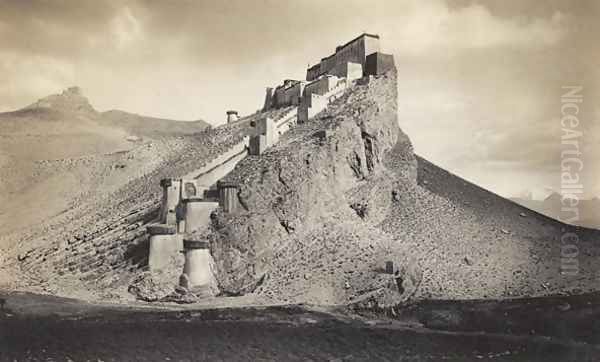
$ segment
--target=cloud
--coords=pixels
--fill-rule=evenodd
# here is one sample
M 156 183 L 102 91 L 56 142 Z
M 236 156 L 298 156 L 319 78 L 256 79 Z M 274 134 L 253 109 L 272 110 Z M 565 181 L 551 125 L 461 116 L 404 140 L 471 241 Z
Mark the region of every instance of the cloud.
M 106 33 L 106 24 L 114 15 L 117 10 L 116 4 L 110 1 L 86 2 L 61 1 L 57 2 L 39 1 L 7 1 L 0 1 L 0 23 L 4 24 L 3 29 L 0 29 L 0 42 L 5 50 L 10 50 L 25 56 L 38 55 L 67 58 L 84 54 L 88 51 L 87 40 L 90 35 Z
M 504 18 L 492 14 L 488 8 L 479 4 L 473 4 L 463 7 L 452 9 L 444 1 L 410 1 L 408 7 L 405 2 L 399 2 L 397 17 L 384 20 L 385 24 L 380 28 L 387 34 L 393 37 L 397 52 L 408 54 L 457 53 L 463 49 L 505 47 L 519 47 L 523 48 L 551 46 L 563 39 L 567 32 L 568 17 L 557 10 L 551 17 L 545 18 L 536 17 L 526 18 L 519 16 Z
M 132 45 L 143 38 L 143 34 L 140 22 L 132 13 L 129 7 L 125 6 L 114 18 L 111 23 L 113 36 L 116 40 L 116 45 L 118 49 L 123 49 Z

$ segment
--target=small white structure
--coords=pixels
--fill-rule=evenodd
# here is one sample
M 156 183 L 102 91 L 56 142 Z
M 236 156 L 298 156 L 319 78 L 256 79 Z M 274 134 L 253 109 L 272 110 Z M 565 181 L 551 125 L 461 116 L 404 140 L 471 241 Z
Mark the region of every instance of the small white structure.
M 236 121 L 239 119 L 238 112 L 234 110 L 230 110 L 226 112 L 227 116 L 227 122 L 228 124 Z
M 179 257 L 183 248 L 183 238 L 181 234 L 177 234 L 176 226 L 172 225 L 158 224 L 152 224 L 147 227 L 147 230 L 150 235 L 149 242 L 150 245 L 149 250 L 148 267 L 150 271 L 160 271 L 168 267 L 172 261 Z
M 209 249 L 208 242 L 191 239 L 185 239 L 184 243 L 185 261 L 183 273 L 180 278 L 180 285 L 191 291 L 201 291 L 203 295 L 214 295 L 217 290 L 214 274 L 212 269 L 213 261 Z

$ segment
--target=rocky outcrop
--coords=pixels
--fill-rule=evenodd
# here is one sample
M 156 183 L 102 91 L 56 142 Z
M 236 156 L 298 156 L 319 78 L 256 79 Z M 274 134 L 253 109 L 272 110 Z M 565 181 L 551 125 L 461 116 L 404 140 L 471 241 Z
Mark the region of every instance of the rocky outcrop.
M 419 298 L 496 298 L 550 294 L 567 290 L 594 291 L 594 258 L 599 252 L 593 241 L 598 233 L 574 228 L 536 214 L 416 157 L 408 137 L 397 127 L 395 75 L 389 74 L 355 86 L 311 121 L 290 131 L 270 150 L 259 157 L 248 157 L 228 177 L 228 181 L 237 184 L 240 209 L 235 213 L 217 213 L 212 226 L 211 248 L 217 267 L 217 278 L 222 291 L 233 295 L 251 293 L 282 303 L 353 304 L 360 306 L 387 306 Z M 573 279 L 560 274 L 561 237 L 566 231 L 579 234 L 579 274 Z M 383 268 L 389 260 L 398 267 L 393 274 L 386 273 Z
M 96 112 L 88 100 L 84 95 L 80 87 L 75 86 L 65 89 L 62 93 L 48 96 L 39 100 L 24 109 L 28 109 L 49 108 L 62 111 L 72 111 L 88 113 L 94 113 Z
M 311 282 L 303 275 L 308 273 L 325 280 L 325 276 L 318 272 L 318 265 L 334 272 L 335 276 L 330 282 L 340 288 L 344 296 L 327 299 L 317 291 L 314 296 L 316 302 L 340 302 L 353 293 L 350 289 L 365 288 L 375 280 L 371 274 L 376 261 L 372 250 L 382 247 L 389 238 L 373 229 L 377 222 L 383 218 L 390 206 L 394 181 L 399 177 L 408 182 L 416 183 L 416 162 L 409 139 L 399 128 L 397 121 L 395 73 L 389 73 L 360 85 L 356 85 L 312 120 L 291 130 L 273 149 L 259 157 L 250 157 L 240 163 L 227 180 L 239 184 L 238 198 L 242 209 L 237 213 L 230 214 L 220 213 L 214 218 L 211 250 L 216 262 L 221 289 L 234 295 L 254 291 L 260 294 L 289 295 L 294 293 L 288 288 L 285 293 L 280 288 L 293 280 L 304 280 L 297 287 L 304 288 Z M 389 170 L 384 161 L 392 150 L 402 153 L 396 170 Z M 349 288 L 343 280 L 347 277 L 355 279 Z M 352 265 L 347 271 L 343 271 L 343 264 L 348 262 Z M 328 261 L 324 254 L 330 254 L 334 260 Z M 363 278 L 357 275 L 364 272 Z

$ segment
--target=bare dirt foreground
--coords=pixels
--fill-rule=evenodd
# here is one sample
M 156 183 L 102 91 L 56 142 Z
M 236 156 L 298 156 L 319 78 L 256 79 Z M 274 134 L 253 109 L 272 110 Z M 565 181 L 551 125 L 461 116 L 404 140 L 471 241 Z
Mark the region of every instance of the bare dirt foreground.
M 599 295 L 536 298 L 509 301 L 427 302 L 396 310 L 365 311 L 304 306 L 197 310 L 171 310 L 147 309 L 141 306 L 116 306 L 93 304 L 60 298 L 21 293 L 1 296 L 7 302 L 0 314 L 0 360 L 5 361 L 159 361 L 223 360 L 229 361 L 283 360 L 346 361 L 381 360 L 408 361 L 478 361 L 483 360 L 506 361 L 597 361 L 600 357 Z

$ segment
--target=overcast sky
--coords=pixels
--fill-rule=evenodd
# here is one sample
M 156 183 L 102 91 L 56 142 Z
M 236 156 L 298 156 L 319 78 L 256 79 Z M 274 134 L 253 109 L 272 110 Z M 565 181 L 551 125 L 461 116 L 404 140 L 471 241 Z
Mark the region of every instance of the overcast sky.
M 185 120 L 204 119 L 214 124 L 224 122 L 226 109 L 235 109 L 248 114 L 261 106 L 265 87 L 275 85 L 285 78 L 304 78 L 306 65 L 315 63 L 339 45 L 364 31 L 380 34 L 384 51 L 395 54 L 399 78 L 399 117 L 402 128 L 409 134 L 418 153 L 453 172 L 507 197 L 532 189 L 538 196 L 558 187 L 560 159 L 560 98 L 563 85 L 583 85 L 584 99 L 579 116 L 584 134 L 581 147 L 584 152 L 585 174 L 584 184 L 588 195 L 600 195 L 600 109 L 598 105 L 600 77 L 600 47 L 598 43 L 600 8 L 599 1 L 515 0 L 481 1 L 454 0 L 322 1 L 52 1 L 0 0 L 0 111 L 14 110 L 72 85 L 78 85 L 98 110 L 118 109 L 153 116 Z

